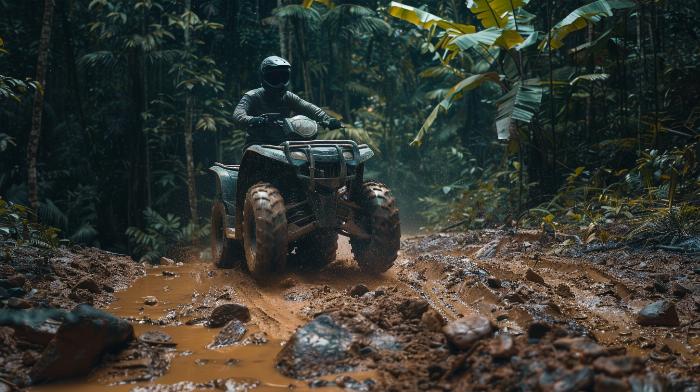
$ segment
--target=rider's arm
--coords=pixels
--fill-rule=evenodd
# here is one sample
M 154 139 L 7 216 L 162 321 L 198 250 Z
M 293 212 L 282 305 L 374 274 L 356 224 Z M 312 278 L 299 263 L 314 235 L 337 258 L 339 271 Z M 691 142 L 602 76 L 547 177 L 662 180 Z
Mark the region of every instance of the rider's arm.
M 326 123 L 331 120 L 331 117 L 320 108 L 312 103 L 306 101 L 294 94 L 290 92 L 287 93 L 288 104 L 290 108 L 296 113 L 310 118 L 320 123 Z
M 233 115 L 233 119 L 236 124 L 240 127 L 247 127 L 253 119 L 254 117 L 249 115 L 248 113 L 252 105 L 252 100 L 250 96 L 246 94 L 241 99 L 235 109 Z

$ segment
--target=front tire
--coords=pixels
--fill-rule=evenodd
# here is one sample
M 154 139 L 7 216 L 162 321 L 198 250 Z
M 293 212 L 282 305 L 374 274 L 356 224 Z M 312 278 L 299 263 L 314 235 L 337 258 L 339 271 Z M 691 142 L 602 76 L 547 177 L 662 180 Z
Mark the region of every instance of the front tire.
M 225 231 L 228 226 L 227 217 L 223 203 L 217 200 L 212 206 L 211 219 L 211 232 L 210 236 L 211 250 L 212 257 L 216 267 L 223 268 L 232 268 L 241 257 L 243 252 L 240 245 L 240 241 L 231 240 L 225 237 Z
M 246 260 L 249 272 L 257 279 L 263 278 L 274 271 L 280 272 L 284 270 L 288 248 L 286 209 L 281 193 L 272 185 L 268 183 L 258 183 L 250 188 L 246 195 L 243 212 L 243 241 Z
M 297 244 L 297 258 L 302 267 L 309 267 L 315 269 L 320 269 L 336 260 L 338 245 L 338 234 L 334 231 L 317 229 Z
M 400 246 L 400 226 L 399 211 L 396 205 L 395 199 L 392 195 L 390 189 L 383 184 L 370 181 L 363 184 L 355 201 L 363 208 L 357 222 L 370 234 L 370 239 L 366 240 L 355 238 L 350 239 L 353 254 L 360 267 L 363 271 L 376 274 L 381 273 L 389 269 L 395 260 Z

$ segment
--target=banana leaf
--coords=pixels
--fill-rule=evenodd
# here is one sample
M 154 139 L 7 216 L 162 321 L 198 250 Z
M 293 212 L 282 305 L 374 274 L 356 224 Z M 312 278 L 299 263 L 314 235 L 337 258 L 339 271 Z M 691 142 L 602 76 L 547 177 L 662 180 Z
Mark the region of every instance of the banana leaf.
M 497 101 L 497 110 L 496 125 L 498 138 L 502 140 L 509 139 L 511 125 L 514 120 L 529 123 L 537 112 L 541 102 L 543 94 L 543 89 L 538 78 L 519 81 L 514 84 L 513 88 Z
M 474 26 L 452 22 L 439 17 L 423 10 L 400 3 L 392 1 L 388 9 L 389 15 L 413 24 L 421 28 L 429 30 L 436 26 L 446 30 L 453 30 L 460 33 L 473 33 L 477 30 Z
M 478 74 L 467 77 L 452 87 L 447 93 L 444 99 L 438 103 L 424 122 L 411 144 L 412 146 L 419 147 L 423 144 L 423 140 L 440 112 L 447 112 L 455 100 L 461 97 L 464 92 L 475 89 L 487 81 L 498 82 L 500 79 L 498 74 L 494 72 L 487 72 L 489 73 Z
M 571 33 L 584 28 L 590 23 L 597 23 L 604 17 L 609 17 L 613 15 L 613 10 L 618 9 L 622 9 L 634 7 L 635 3 L 629 0 L 599 0 L 583 6 L 575 10 L 553 27 L 550 33 L 552 38 L 549 43 L 545 39 L 540 45 L 540 49 L 545 49 L 548 45 L 552 49 L 556 49 L 560 48 L 564 45 L 563 40 Z

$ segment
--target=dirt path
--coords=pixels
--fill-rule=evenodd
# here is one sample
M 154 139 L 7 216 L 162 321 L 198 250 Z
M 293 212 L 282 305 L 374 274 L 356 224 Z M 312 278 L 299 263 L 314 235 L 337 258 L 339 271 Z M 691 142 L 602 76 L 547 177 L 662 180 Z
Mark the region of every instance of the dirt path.
M 411 298 L 422 299 L 448 322 L 469 315 L 483 315 L 491 319 L 499 333 L 515 337 L 518 347 L 532 348 L 546 362 L 545 344 L 532 346 L 532 325 L 539 323 L 572 336 L 588 336 L 612 353 L 626 353 L 641 358 L 647 370 L 695 380 L 700 369 L 700 328 L 697 324 L 699 279 L 697 259 L 662 253 L 637 253 L 633 251 L 584 253 L 580 249 L 539 243 L 538 233 L 532 232 L 513 235 L 492 230 L 455 235 L 437 235 L 407 238 L 394 268 L 379 277 L 367 277 L 354 266 L 347 242 L 342 242 L 338 261 L 318 273 L 291 270 L 264 285 L 256 283 L 243 271 L 215 269 L 211 264 L 198 261 L 152 267 L 128 289 L 115 293 L 117 299 L 106 310 L 132 321 L 138 337 L 149 331 L 161 331 L 170 336 L 175 344 L 157 349 L 138 343 L 117 357 L 111 358 L 88 378 L 67 383 L 33 387 L 31 391 L 129 391 L 176 391 L 211 389 L 278 391 L 283 389 L 308 390 L 311 385 L 327 390 L 337 389 L 338 385 L 357 390 L 371 389 L 375 382 L 401 389 L 468 389 L 491 385 L 493 375 L 500 372 L 486 350 L 470 359 L 473 370 L 464 374 L 465 355 L 446 349 L 443 334 L 426 328 L 422 308 L 413 322 L 410 308 L 423 305 Z M 302 326 L 322 312 L 356 320 L 370 320 L 395 336 L 405 349 L 371 361 L 362 358 L 352 363 L 353 372 L 313 377 L 303 381 L 283 376 L 276 368 L 281 346 Z M 224 348 L 207 348 L 220 330 L 204 326 L 213 309 L 224 303 L 244 303 L 252 316 L 242 341 Z M 654 299 L 674 298 L 682 326 L 672 328 L 639 327 L 634 320 L 639 309 Z M 348 290 L 362 283 L 371 292 L 352 298 Z M 591 362 L 578 356 L 569 368 L 573 371 Z M 498 375 L 496 380 L 523 381 L 525 375 Z M 538 363 L 536 357 L 523 354 L 527 366 Z M 676 297 L 677 284 L 690 291 Z M 156 305 L 143 304 L 149 295 L 157 299 Z M 442 370 L 431 369 L 437 360 Z M 343 381 L 343 375 L 359 382 Z

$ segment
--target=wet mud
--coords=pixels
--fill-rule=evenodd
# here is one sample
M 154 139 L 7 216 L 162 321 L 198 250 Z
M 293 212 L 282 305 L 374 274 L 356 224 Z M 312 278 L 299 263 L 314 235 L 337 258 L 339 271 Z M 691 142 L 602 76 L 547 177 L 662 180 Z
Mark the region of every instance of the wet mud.
M 147 267 L 132 284 L 120 286 L 110 298 L 95 303 L 112 314 L 131 321 L 136 338 L 122 351 L 108 355 L 88 377 L 32 387 L 31 391 L 78 391 L 305 390 L 640 390 L 698 390 L 700 379 L 700 268 L 697 257 L 625 247 L 605 251 L 554 239 L 543 240 L 537 232 L 480 231 L 455 234 L 436 234 L 405 238 L 394 268 L 379 276 L 366 276 L 353 263 L 347 242 L 342 243 L 338 260 L 321 271 L 309 271 L 293 266 L 284 274 L 266 282 L 256 282 L 240 269 L 218 269 L 208 262 L 197 260 Z M 678 322 L 669 326 L 639 325 L 639 311 L 654 301 L 665 301 L 672 305 Z

